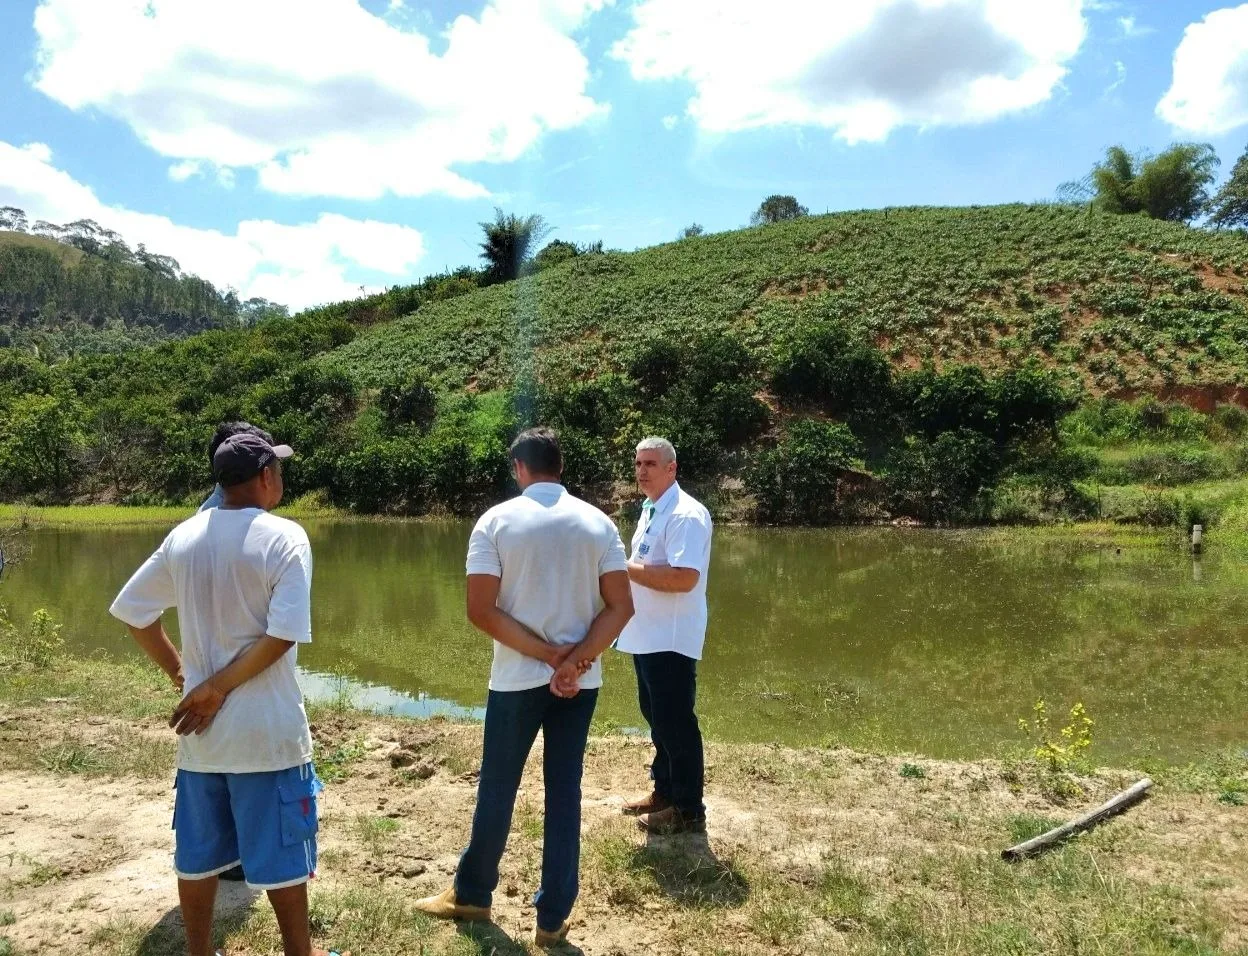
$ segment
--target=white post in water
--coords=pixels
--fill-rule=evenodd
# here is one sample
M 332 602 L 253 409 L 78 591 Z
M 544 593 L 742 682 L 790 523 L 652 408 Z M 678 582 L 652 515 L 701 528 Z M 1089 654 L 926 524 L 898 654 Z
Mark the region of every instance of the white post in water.
M 1194 524 L 1191 533 L 1191 541 L 1193 554 L 1200 554 L 1202 550 L 1202 535 L 1203 527 L 1199 524 Z

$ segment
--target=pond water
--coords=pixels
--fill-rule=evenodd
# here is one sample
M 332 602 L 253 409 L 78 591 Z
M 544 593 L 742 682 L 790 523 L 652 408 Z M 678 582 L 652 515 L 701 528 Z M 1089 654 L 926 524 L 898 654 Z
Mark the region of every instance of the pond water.
M 711 625 L 699 677 L 700 710 L 708 737 L 802 745 L 848 745 L 951 757 L 999 754 L 1024 742 L 1016 724 L 1041 697 L 1057 719 L 1079 700 L 1095 721 L 1093 757 L 1105 762 L 1155 756 L 1179 761 L 1209 749 L 1248 745 L 1248 572 L 1232 557 L 1208 554 L 1198 562 L 1184 552 L 1054 541 L 1025 532 L 951 532 L 899 529 L 786 530 L 722 529 L 716 532 L 709 596 Z M 485 699 L 491 641 L 468 625 L 463 613 L 463 555 L 471 525 L 464 523 L 308 522 L 315 558 L 313 644 L 299 653 L 310 695 L 349 694 L 358 703 L 411 714 L 479 714 Z M 17 616 L 45 606 L 61 621 L 71 651 L 119 656 L 137 653 L 123 629 L 107 615 L 107 605 L 126 578 L 159 543 L 166 528 L 36 531 L 30 559 L 5 577 L 4 596 Z M 630 658 L 611 650 L 597 718 L 605 724 L 628 729 L 639 724 Z

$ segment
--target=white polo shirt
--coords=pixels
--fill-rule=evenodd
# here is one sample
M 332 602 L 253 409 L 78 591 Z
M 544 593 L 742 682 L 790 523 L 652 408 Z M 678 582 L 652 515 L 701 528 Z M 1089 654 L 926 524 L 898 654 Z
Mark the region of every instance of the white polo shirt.
M 522 494 L 490 509 L 479 519 L 470 537 L 466 566 L 467 574 L 488 574 L 501 578 L 497 607 L 555 646 L 581 642 L 603 605 L 600 594 L 599 576 L 611 572 L 628 570 L 625 551 L 615 524 L 600 510 L 568 493 L 561 484 L 541 482 L 529 486 Z M 550 666 L 495 641 L 489 688 L 495 691 L 522 691 L 548 684 L 554 672 Z M 595 689 L 603 684 L 600 658 L 580 680 L 581 689 Z
M 696 586 L 687 593 L 667 593 L 631 583 L 635 613 L 618 640 L 617 649 L 627 653 L 640 654 L 673 651 L 696 660 L 701 659 L 707 623 L 706 595 L 711 548 L 712 522 L 708 509 L 674 483 L 655 503 L 648 520 L 645 507 L 632 541 L 632 557 L 644 564 L 665 564 L 673 567 L 694 569 L 700 572 Z

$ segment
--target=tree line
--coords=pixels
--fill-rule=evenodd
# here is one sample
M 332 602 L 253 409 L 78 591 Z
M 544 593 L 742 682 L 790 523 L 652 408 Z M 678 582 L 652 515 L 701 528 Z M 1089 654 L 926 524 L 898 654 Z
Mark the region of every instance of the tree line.
M 241 300 L 233 289 L 219 290 L 209 280 L 184 272 L 176 259 L 147 249 L 142 243 L 133 248 L 117 233 L 87 218 L 62 225 L 39 220 L 31 224 L 19 207 L 1 207 L 0 231 L 11 235 L 0 237 L 0 345 L 30 350 L 54 360 L 72 355 L 122 351 L 149 346 L 216 328 L 237 327 L 289 314 L 285 307 L 258 297 Z
M 1216 191 L 1211 192 L 1221 161 L 1211 144 L 1177 143 L 1155 155 L 1144 152 L 1130 152 L 1120 144 L 1109 147 L 1104 158 L 1084 178 L 1061 184 L 1058 191 L 1059 200 L 1086 204 L 1098 211 L 1114 214 L 1143 214 L 1159 220 L 1187 223 L 1203 218 L 1214 228 L 1248 228 L 1248 148 L 1235 163 L 1228 179 Z

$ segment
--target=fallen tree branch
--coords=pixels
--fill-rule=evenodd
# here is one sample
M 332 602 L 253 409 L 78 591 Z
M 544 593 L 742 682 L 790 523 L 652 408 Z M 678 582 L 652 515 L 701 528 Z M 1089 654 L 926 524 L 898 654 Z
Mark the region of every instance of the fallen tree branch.
M 1146 777 L 1113 797 L 1097 809 L 1036 837 L 1002 851 L 1002 858 L 1009 861 L 1016 861 L 1043 851 L 1076 833 L 1088 830 L 1103 820 L 1126 809 L 1141 800 L 1154 783 Z

